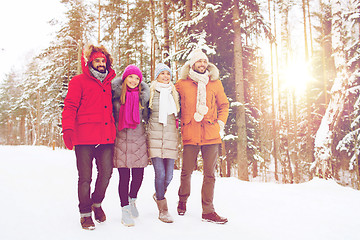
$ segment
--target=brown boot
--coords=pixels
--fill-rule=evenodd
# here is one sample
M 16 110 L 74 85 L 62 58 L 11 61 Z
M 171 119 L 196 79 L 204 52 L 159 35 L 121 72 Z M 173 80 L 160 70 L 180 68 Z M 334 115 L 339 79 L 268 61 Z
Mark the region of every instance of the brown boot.
M 167 202 L 166 198 L 165 198 L 161 200 L 157 200 L 155 196 L 154 199 L 156 201 L 159 211 L 159 216 L 158 218 L 163 222 L 168 223 L 172 223 L 173 221 L 172 217 L 171 216 L 168 211 Z
M 91 216 L 84 216 L 83 218 L 82 216 L 80 220 L 82 228 L 86 230 L 93 230 L 95 229 L 95 225 L 93 221 Z
M 183 216 L 185 214 L 186 210 L 186 202 L 179 201 L 178 203 L 177 212 L 178 210 L 178 215 Z
M 101 206 L 102 205 L 98 205 L 98 206 L 94 204 L 93 206 L 92 204 L 92 212 L 93 210 L 95 216 L 95 220 L 100 223 L 105 222 L 106 220 L 106 216 Z

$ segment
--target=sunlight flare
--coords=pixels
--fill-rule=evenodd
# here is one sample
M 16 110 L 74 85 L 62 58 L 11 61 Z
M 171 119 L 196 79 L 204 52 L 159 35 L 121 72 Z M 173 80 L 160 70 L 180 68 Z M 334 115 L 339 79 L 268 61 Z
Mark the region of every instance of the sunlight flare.
M 311 74 L 309 69 L 309 65 L 306 62 L 302 61 L 297 61 L 299 62 L 295 62 L 290 65 L 285 69 L 284 70 L 284 74 L 285 86 L 287 89 L 291 89 L 294 90 L 297 95 L 302 94 L 305 92 L 308 83 L 312 81 L 313 78 Z

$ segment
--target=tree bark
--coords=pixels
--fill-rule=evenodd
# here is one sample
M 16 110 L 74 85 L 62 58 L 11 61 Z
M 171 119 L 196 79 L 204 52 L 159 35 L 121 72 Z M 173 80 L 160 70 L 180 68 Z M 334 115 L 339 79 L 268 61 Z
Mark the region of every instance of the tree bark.
M 169 36 L 169 29 L 168 14 L 169 8 L 168 4 L 168 0 L 162 0 L 163 18 L 163 23 L 164 41 L 163 52 L 162 56 L 163 60 L 163 63 L 170 67 L 170 61 L 168 60 L 165 61 L 165 60 L 169 55 L 170 46 L 169 41 L 170 43 Z
M 249 181 L 248 172 L 247 146 L 246 120 L 245 115 L 245 109 L 244 86 L 244 78 L 242 58 L 242 45 L 241 34 L 240 17 L 240 13 L 238 3 L 234 0 L 233 15 L 234 41 L 234 56 L 235 80 L 236 102 L 240 103 L 237 108 L 236 115 L 236 122 L 238 131 L 237 148 L 238 177 L 239 179 Z
M 150 16 L 151 30 L 150 28 L 151 34 L 151 81 L 155 80 L 154 79 L 155 63 L 155 18 L 154 1 L 152 0 L 150 0 Z
M 185 10 L 185 20 L 191 20 L 191 16 L 190 14 L 192 10 L 192 0 L 186 0 L 185 5 L 186 3 Z
M 100 23 L 101 9 L 100 0 L 98 2 L 98 44 L 100 44 Z

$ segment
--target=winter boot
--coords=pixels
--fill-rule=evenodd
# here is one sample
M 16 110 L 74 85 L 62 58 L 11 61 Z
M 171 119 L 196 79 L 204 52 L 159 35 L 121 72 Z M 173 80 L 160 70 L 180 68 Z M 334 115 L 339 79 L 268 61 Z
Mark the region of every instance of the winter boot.
M 128 227 L 136 225 L 135 224 L 133 218 L 132 220 L 130 205 L 125 205 L 127 206 L 122 207 L 122 221 L 121 219 L 122 224 Z
M 86 230 L 93 230 L 95 229 L 95 225 L 92 219 L 91 214 L 90 212 L 90 215 L 82 215 L 80 221 L 82 228 Z
M 180 214 L 181 216 L 185 214 L 186 210 L 186 202 L 179 201 L 178 204 L 177 211 L 179 216 Z
M 101 206 L 101 204 L 93 204 L 91 208 L 94 213 L 95 217 L 95 219 L 98 223 L 102 223 L 102 222 L 106 221 L 106 216 Z
M 139 213 L 136 206 L 136 198 L 129 198 L 129 203 L 132 217 L 135 218 L 137 218 L 139 215 Z
M 202 214 L 202 220 L 205 221 L 206 221 L 219 224 L 224 224 L 229 221 L 228 220 L 227 218 L 221 217 L 215 212 L 207 214 Z
M 172 223 L 173 221 L 172 217 L 171 216 L 168 211 L 167 201 L 166 198 L 165 198 L 161 200 L 157 200 L 155 195 L 155 193 L 153 197 L 157 204 L 159 211 L 159 216 L 158 218 L 163 222 L 168 223 Z

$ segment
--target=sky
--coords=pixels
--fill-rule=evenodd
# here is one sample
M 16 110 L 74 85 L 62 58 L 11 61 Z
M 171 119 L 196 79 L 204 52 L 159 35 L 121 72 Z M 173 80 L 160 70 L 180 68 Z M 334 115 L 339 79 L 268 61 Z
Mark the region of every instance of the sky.
M 49 25 L 49 21 L 54 18 L 58 18 L 62 15 L 64 8 L 60 2 L 60 0 L 9 0 L 7 1 L 2 1 L 0 12 L 0 28 L 2 32 L 0 39 L 0 81 L 4 79 L 5 74 L 9 73 L 12 68 L 16 70 L 22 70 L 29 61 L 42 49 L 46 48 L 49 44 L 52 38 L 51 34 L 55 32 L 55 29 Z
M 359 239 L 360 191 L 341 186 L 332 180 L 314 179 L 308 182 L 299 184 L 283 184 L 241 181 L 234 178 L 216 178 L 214 205 L 218 214 L 228 218 L 229 222 L 221 225 L 201 221 L 201 193 L 202 173 L 194 172 L 192 178 L 192 191 L 187 204 L 187 213 L 183 216 L 178 216 L 176 210 L 178 198 L 177 193 L 180 181 L 180 170 L 175 170 L 173 179 L 169 186 L 166 196 L 170 213 L 174 219 L 174 223 L 164 223 L 158 220 L 158 212 L 156 204 L 152 198 L 154 191 L 154 171 L 152 165 L 145 168 L 144 180 L 136 201 L 140 216 L 135 220 L 135 227 L 126 227 L 121 224 L 121 211 L 118 193 L 118 171 L 114 170 L 102 207 L 107 215 L 107 221 L 101 224 L 95 223 L 96 229 L 92 231 L 82 230 L 77 205 L 77 175 L 75 155 L 74 151 L 62 149 L 53 149 L 42 146 L 0 146 L 0 201 L 2 217 L 0 219 L 0 239 L 9 240 L 56 240 L 73 239 L 80 240 L 117 239 L 196 240 L 204 239 L 209 240 L 229 239 L 254 240 L 352 240 Z M 93 180 L 97 171 L 93 170 Z

